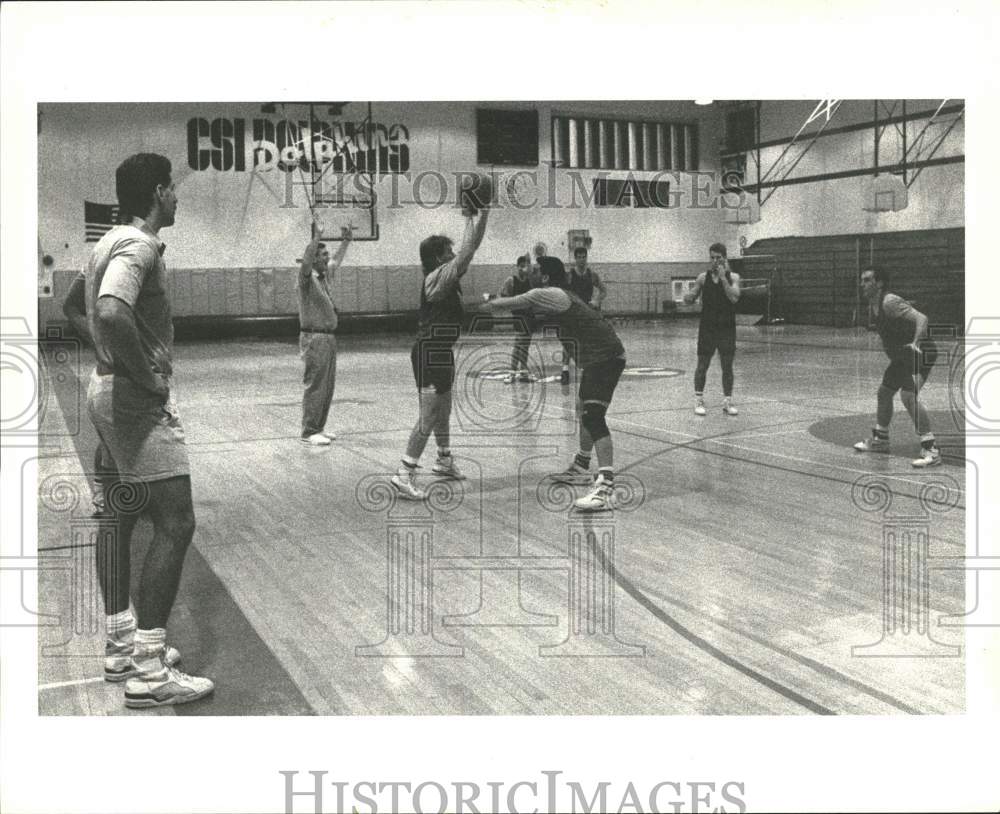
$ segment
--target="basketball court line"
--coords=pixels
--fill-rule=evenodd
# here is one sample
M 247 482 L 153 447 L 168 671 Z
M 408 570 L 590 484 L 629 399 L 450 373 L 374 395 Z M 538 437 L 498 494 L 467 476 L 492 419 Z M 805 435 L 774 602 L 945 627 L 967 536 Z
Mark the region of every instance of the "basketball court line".
M 743 440 L 753 438 L 770 438 L 800 433 L 808 432 L 808 426 L 803 426 L 781 431 L 762 433 L 742 434 L 734 433 L 731 437 Z
M 618 572 L 614 565 L 607 561 L 600 546 L 594 546 L 595 553 L 603 569 L 628 595 L 653 616 L 695 647 L 727 666 L 795 703 L 814 713 L 822 715 L 836 715 L 836 712 L 816 702 L 734 658 L 689 629 L 657 605 L 628 579 Z
M 604 559 L 603 552 L 598 551 L 597 555 L 609 576 L 630 596 L 656 618 L 692 644 L 716 659 L 811 711 L 822 715 L 833 715 L 837 713 L 747 666 L 691 631 L 655 603 L 640 589 Z M 887 694 L 814 659 L 797 654 L 759 637 L 737 629 L 709 616 L 711 622 L 771 649 L 827 677 L 848 685 L 907 714 L 922 714 L 920 711 Z M 724 443 L 725 436 L 696 439 L 688 444 L 677 444 L 670 448 L 688 448 L 747 463 L 754 463 L 730 456 L 705 450 L 699 450 L 689 445 L 701 440 Z M 665 601 L 685 607 L 683 603 L 664 597 Z M 806 459 L 781 456 L 809 463 Z M 646 438 L 635 433 L 626 433 L 633 436 Z M 813 473 L 806 473 L 819 477 L 826 477 Z M 802 432 L 802 427 L 792 432 Z M 677 433 L 691 437 L 688 433 Z
M 625 430 L 625 434 L 661 443 L 671 444 L 670 448 L 657 452 L 623 467 L 618 471 L 623 471 L 677 448 L 684 448 L 715 455 L 731 460 L 809 476 L 849 485 L 855 481 L 835 477 L 817 472 L 778 466 L 764 461 L 752 461 L 711 450 L 701 450 L 691 445 L 701 441 L 725 444 L 725 438 L 739 438 L 728 432 L 717 436 L 698 437 L 678 431 L 668 430 L 632 422 L 619 422 L 643 429 L 662 432 L 668 432 L 692 438 L 691 442 L 676 444 Z M 758 454 L 809 465 L 859 475 L 883 474 L 888 479 L 915 486 L 925 486 L 926 481 L 914 480 L 898 474 L 886 473 L 876 473 L 869 469 L 862 470 L 844 466 L 833 466 L 819 463 L 806 458 L 769 451 L 756 450 L 750 447 L 742 447 L 736 444 L 728 445 L 745 452 Z M 608 422 L 618 420 L 610 417 Z M 964 504 L 956 507 L 964 509 Z M 785 426 L 785 421 L 779 426 Z
M 612 570 L 608 574 L 641 605 L 651 612 L 653 616 L 697 647 L 728 666 L 811 711 L 820 714 L 836 714 L 836 713 L 746 665 L 730 656 L 688 629 L 646 596 L 635 586 Z M 760 465 L 771 468 L 784 469 L 770 464 L 747 460 L 711 450 L 703 450 L 690 446 L 700 441 L 713 441 L 749 452 L 757 452 L 757 450 L 732 444 L 732 440 L 740 440 L 756 436 L 739 436 L 740 430 L 730 431 L 718 436 L 700 436 L 678 430 L 673 430 L 612 418 L 613 422 L 622 423 L 637 428 L 676 435 L 692 440 L 679 444 L 650 437 L 639 433 L 623 430 L 625 435 L 671 446 L 662 452 L 675 448 L 687 447 L 699 452 L 714 454 L 736 461 Z M 543 417 L 552 420 L 575 418 L 575 412 L 569 417 L 570 410 L 561 404 L 555 404 L 560 412 L 559 416 L 546 415 L 543 405 Z M 406 427 L 398 429 L 367 431 L 356 433 L 340 433 L 341 437 L 356 435 L 376 435 L 406 431 Z M 73 682 L 59 682 L 49 685 L 45 685 L 46 689 L 104 680 L 101 676 L 91 679 L 84 679 Z M 810 666 L 821 671 L 828 671 L 831 677 L 841 676 L 836 671 L 818 662 L 814 662 Z M 816 463 L 807 459 L 773 453 L 766 453 L 782 458 L 808 464 Z M 280 436 L 249 440 L 253 442 L 273 440 L 287 441 L 289 436 Z M 246 443 L 245 441 L 205 442 L 204 446 L 216 446 L 225 444 Z M 813 472 L 800 473 L 796 470 L 788 469 L 799 474 L 808 474 L 817 477 L 825 477 Z M 797 657 L 805 664 L 814 661 L 805 657 Z M 765 646 L 776 647 L 770 643 L 761 641 Z M 843 676 L 843 680 L 854 681 L 849 677 Z M 788 432 L 802 432 L 801 428 Z M 660 412 L 656 409 L 642 412 Z M 787 426 L 787 422 L 782 422 L 781 426 Z M 743 635 L 749 635 L 742 632 L 733 630 Z M 796 654 L 790 654 L 792 658 L 796 658 Z M 829 480 L 839 479 L 826 477 Z M 352 450 L 356 455 L 358 450 Z M 849 469 L 845 471 L 860 471 Z M 785 434 L 780 432 L 774 434 Z M 916 481 L 906 481 L 912 483 Z
M 696 634 L 660 607 L 641 590 L 604 559 L 603 552 L 598 552 L 598 557 L 609 576 L 630 596 L 655 618 L 693 645 L 721 663 L 736 670 L 749 678 L 814 713 L 824 715 L 837 715 L 834 711 L 748 666 Z M 920 711 L 821 662 L 786 650 L 773 643 L 731 627 L 710 617 L 710 621 L 783 655 L 827 677 L 853 687 L 880 701 L 909 714 L 921 714 Z M 693 439 L 690 443 L 707 440 L 722 440 L 697 436 L 677 431 L 670 431 Z M 778 435 L 790 432 L 803 432 L 807 428 L 797 428 L 789 431 L 780 431 L 772 434 Z M 565 414 L 568 410 L 562 405 L 554 405 Z M 369 457 L 355 451 L 361 458 Z M 682 447 L 688 444 L 680 444 L 673 447 Z M 634 433 L 627 434 L 645 438 Z M 787 426 L 786 421 L 779 426 Z
M 745 676 L 812 712 L 823 715 L 836 715 L 836 712 L 810 699 L 791 688 L 767 676 L 733 657 L 693 632 L 653 602 L 636 586 L 618 572 L 604 557 L 601 551 L 597 555 L 604 569 L 615 582 L 642 607 L 646 609 L 655 619 L 664 624 L 691 644 L 721 663 L 736 670 Z M 369 456 L 355 450 L 351 450 L 367 460 Z M 555 405 L 562 411 L 567 411 L 562 405 Z M 689 436 L 698 440 L 702 440 L 694 436 Z
M 37 688 L 39 692 L 47 690 L 65 688 L 79 686 L 93 683 L 104 682 L 105 678 L 101 675 L 88 678 L 48 683 L 44 684 L 39 684 Z
M 679 430 L 652 426 L 622 419 L 618 415 L 631 415 L 631 413 L 611 415 L 607 419 L 614 426 L 622 424 L 641 429 L 683 437 L 691 440 L 684 443 L 677 443 L 626 430 L 618 430 L 632 437 L 670 446 L 651 455 L 632 462 L 618 471 L 623 472 L 674 449 L 683 448 L 724 457 L 730 460 L 798 474 L 806 475 L 848 485 L 854 481 L 812 471 L 780 466 L 760 460 L 752 460 L 711 450 L 700 450 L 692 445 L 699 441 L 714 442 L 748 453 L 754 453 L 806 465 L 831 469 L 860 476 L 873 474 L 872 470 L 862 470 L 844 466 L 832 467 L 806 458 L 770 451 L 765 452 L 722 440 L 770 436 L 764 434 L 740 436 L 738 430 L 723 433 L 717 436 L 701 436 Z M 295 440 L 297 436 L 267 436 L 257 439 L 246 439 L 234 441 L 216 441 L 200 442 L 191 446 L 218 446 L 228 444 L 243 444 Z M 409 432 L 410 427 L 338 432 L 338 438 L 348 438 Z M 542 417 L 552 420 L 567 419 L 570 409 L 560 404 L 551 405 L 560 411 L 559 415 L 546 414 L 546 404 L 542 401 Z M 802 406 L 800 402 L 826 398 L 825 396 L 815 396 L 800 400 L 770 399 L 756 404 L 778 403 L 793 406 Z M 913 486 L 923 486 L 924 482 L 899 475 L 886 473 L 887 478 Z M 831 414 L 850 415 L 855 411 L 828 406 L 822 409 Z M 668 407 L 633 413 L 638 414 L 676 411 Z M 965 506 L 961 504 L 955 507 L 964 510 Z M 777 426 L 787 426 L 787 421 Z M 470 437 L 477 434 L 469 433 Z
M 863 692 L 868 695 L 907 714 L 920 715 L 921 711 L 886 693 L 821 662 L 788 649 L 746 630 L 740 629 L 725 621 L 706 615 L 708 621 L 722 628 L 761 645 L 816 671 L 827 677 L 837 680 Z M 701 613 L 698 609 L 672 597 L 662 595 L 661 600 L 695 614 Z

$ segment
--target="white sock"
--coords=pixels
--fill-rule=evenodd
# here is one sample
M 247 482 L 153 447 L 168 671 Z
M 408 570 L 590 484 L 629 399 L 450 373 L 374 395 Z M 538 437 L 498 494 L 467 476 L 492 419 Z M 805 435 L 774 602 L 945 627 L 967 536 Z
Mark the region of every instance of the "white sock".
M 126 638 L 135 632 L 136 626 L 136 621 L 131 608 L 116 614 L 106 616 L 106 629 L 108 637 L 114 639 L 122 639 Z
M 150 630 L 137 629 L 135 635 L 135 653 L 134 658 L 137 665 L 142 671 L 155 671 L 160 669 L 161 659 L 165 649 L 166 632 L 164 628 L 155 628 Z

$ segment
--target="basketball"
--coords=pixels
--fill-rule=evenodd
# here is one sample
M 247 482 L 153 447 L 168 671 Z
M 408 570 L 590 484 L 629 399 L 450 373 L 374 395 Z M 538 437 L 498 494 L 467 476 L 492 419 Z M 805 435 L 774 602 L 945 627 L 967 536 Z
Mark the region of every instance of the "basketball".
M 475 214 L 479 210 L 487 208 L 495 202 L 495 193 L 492 176 L 486 174 L 478 173 L 470 173 L 462 176 L 460 183 L 459 196 L 459 202 L 464 212 Z

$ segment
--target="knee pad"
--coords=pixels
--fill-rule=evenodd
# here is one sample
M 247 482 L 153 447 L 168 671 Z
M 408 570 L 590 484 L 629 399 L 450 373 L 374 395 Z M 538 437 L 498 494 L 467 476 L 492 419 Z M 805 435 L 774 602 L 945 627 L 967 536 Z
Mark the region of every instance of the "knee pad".
M 607 406 L 593 402 L 584 404 L 581 422 L 594 441 L 609 436 L 610 432 L 605 419 Z

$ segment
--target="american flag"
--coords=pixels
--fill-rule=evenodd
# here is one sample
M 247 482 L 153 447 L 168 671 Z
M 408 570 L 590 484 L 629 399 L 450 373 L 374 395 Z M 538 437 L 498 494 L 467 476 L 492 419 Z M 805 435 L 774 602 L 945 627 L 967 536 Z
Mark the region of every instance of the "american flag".
M 119 216 L 119 206 L 115 204 L 103 204 L 84 201 L 85 213 L 85 243 L 98 242 L 104 234 L 120 223 Z

